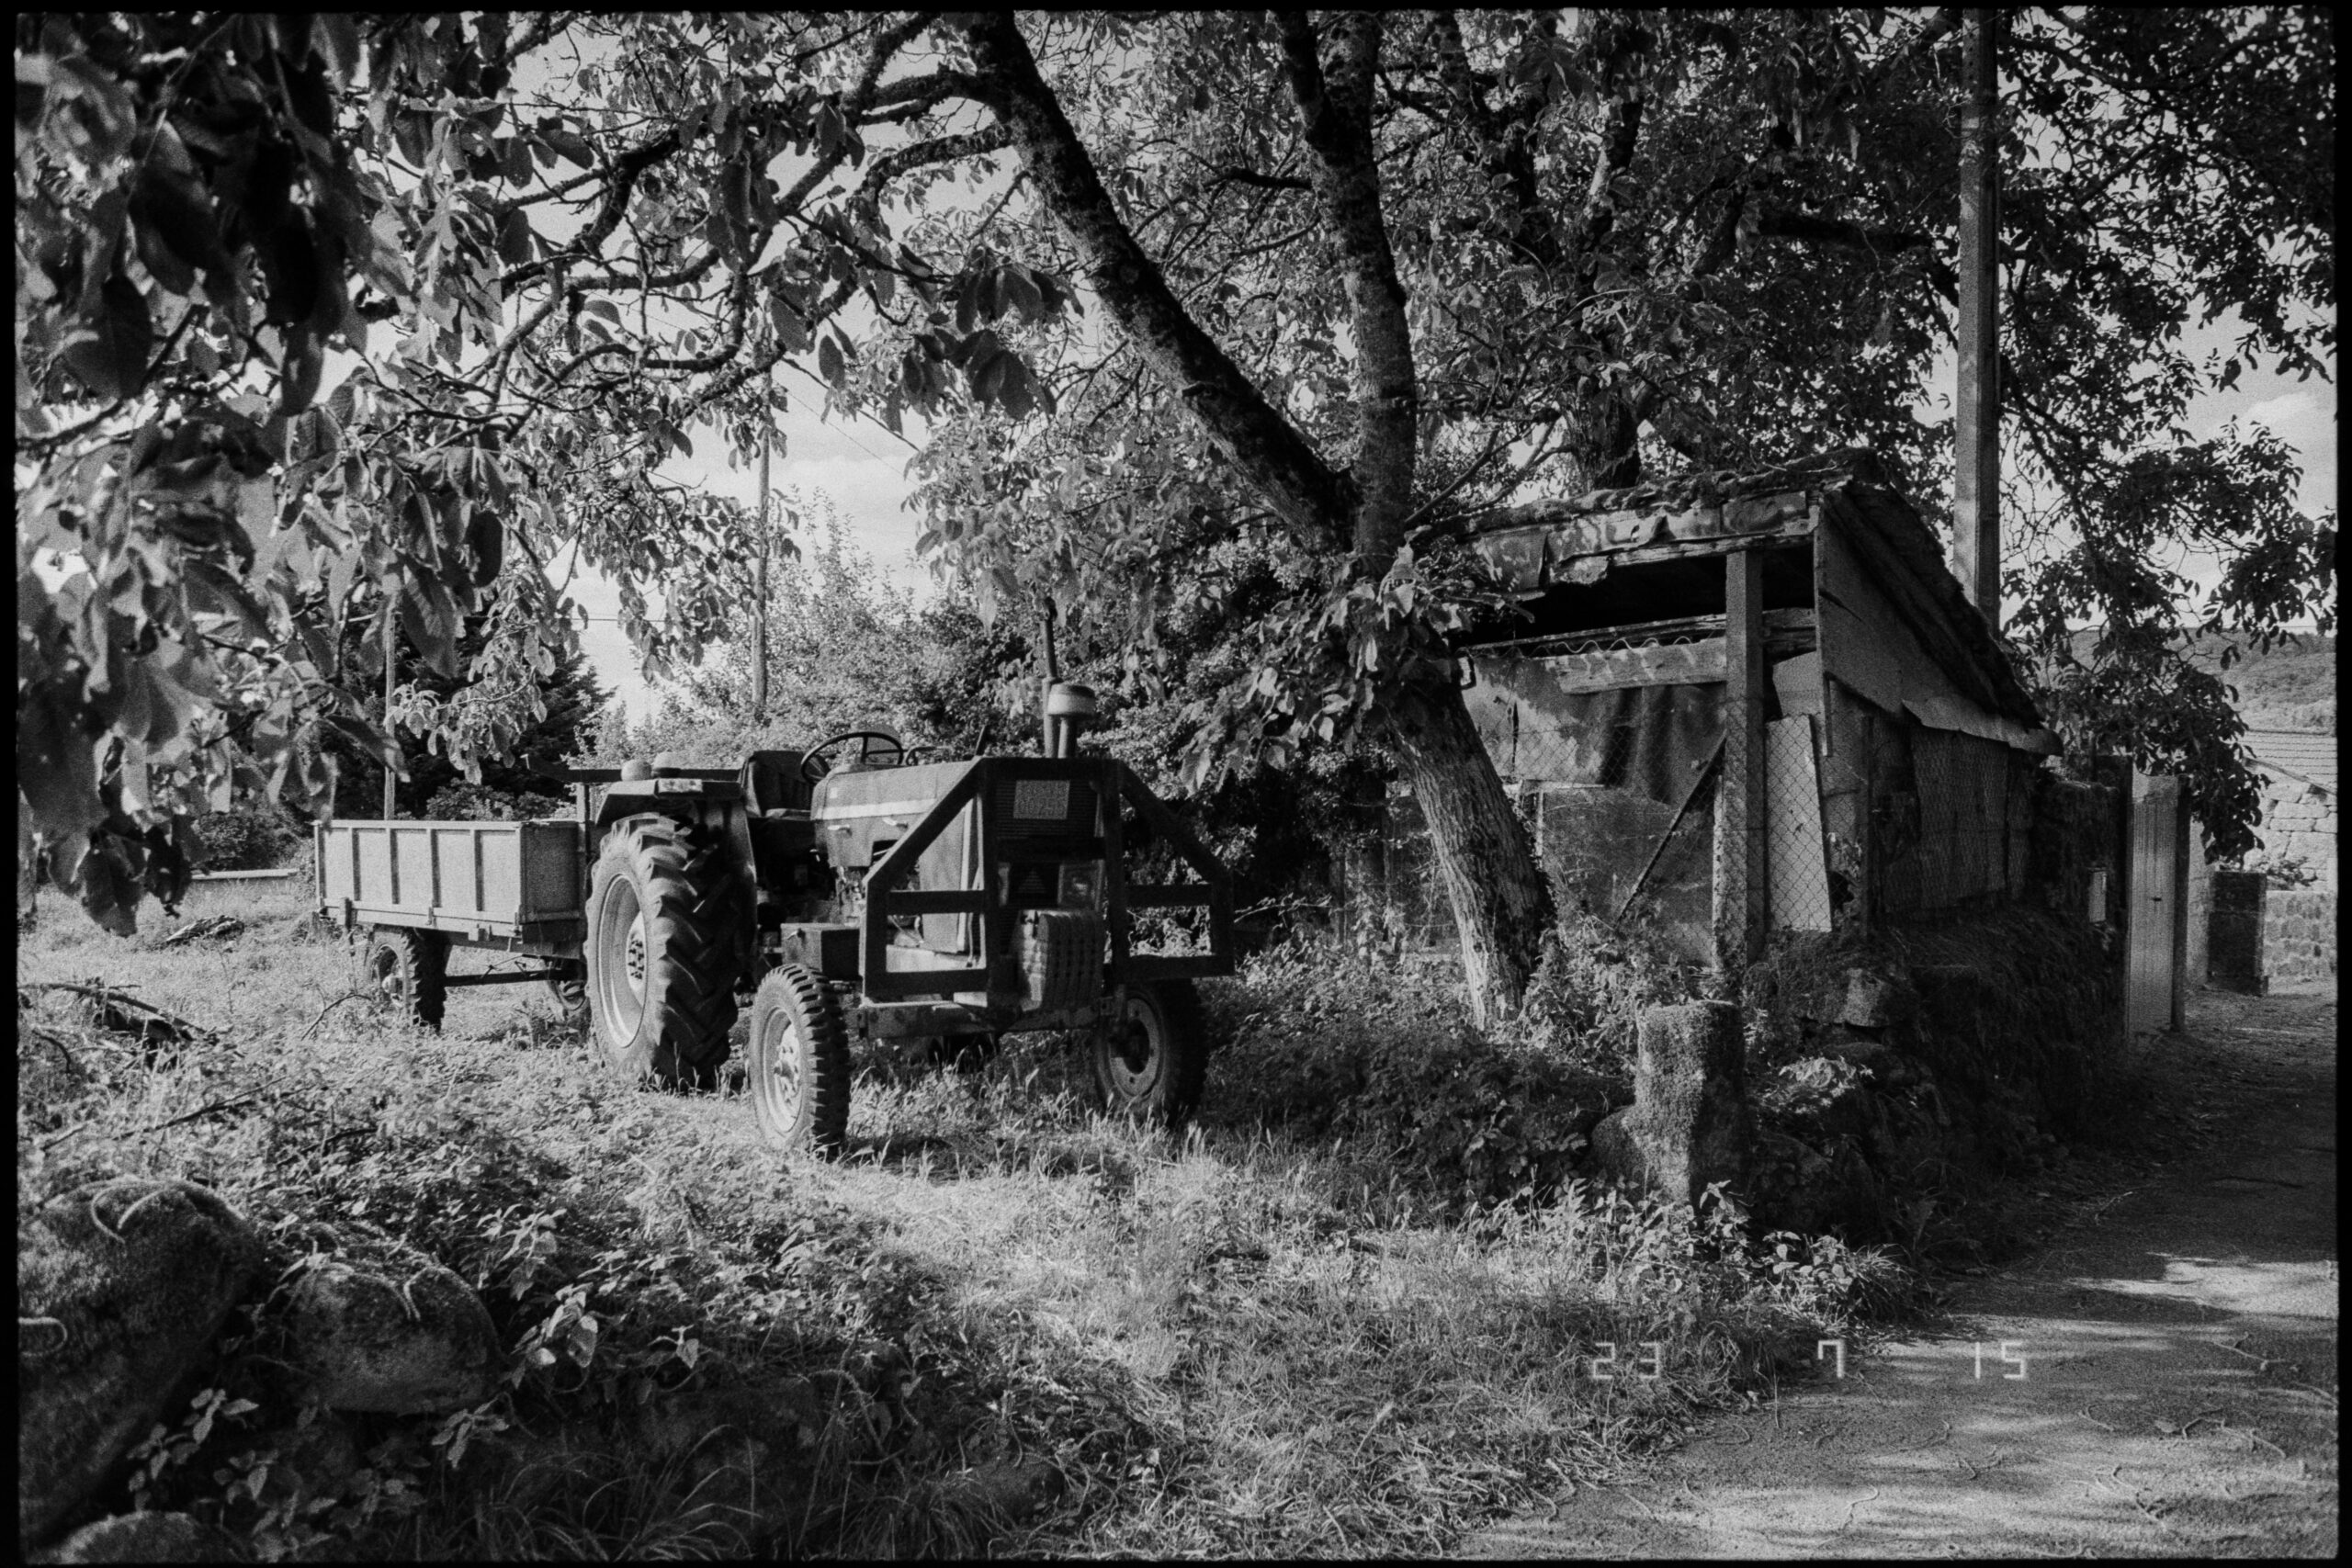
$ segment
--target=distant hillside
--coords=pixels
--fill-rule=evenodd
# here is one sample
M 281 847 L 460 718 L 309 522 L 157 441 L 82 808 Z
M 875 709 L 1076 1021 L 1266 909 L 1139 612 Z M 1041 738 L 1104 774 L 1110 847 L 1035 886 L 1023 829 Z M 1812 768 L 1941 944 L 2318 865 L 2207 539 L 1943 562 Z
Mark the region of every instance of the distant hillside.
M 2306 730 L 2332 734 L 2335 732 L 2335 637 L 2303 634 L 2264 655 L 2245 649 L 2226 671 L 2220 667 L 2220 654 L 2227 640 L 2214 635 L 2198 638 L 2189 656 L 2201 668 L 2213 671 L 2237 689 L 2239 711 L 2249 728 Z M 2075 636 L 2076 656 L 2087 660 L 2097 634 L 2086 631 Z

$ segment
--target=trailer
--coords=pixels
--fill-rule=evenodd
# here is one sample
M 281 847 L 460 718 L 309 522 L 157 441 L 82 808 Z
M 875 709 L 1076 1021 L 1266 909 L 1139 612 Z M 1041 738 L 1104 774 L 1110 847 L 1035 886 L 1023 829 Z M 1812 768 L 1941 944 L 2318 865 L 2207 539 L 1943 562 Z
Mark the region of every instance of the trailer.
M 1065 682 L 1048 699 L 1049 754 L 921 762 L 886 729 L 844 730 L 800 751 L 759 751 L 733 770 L 688 766 L 669 756 L 573 773 L 573 815 L 514 822 L 334 820 L 314 829 L 319 907 L 357 942 L 362 985 L 421 1026 L 437 1029 L 452 986 L 542 982 L 579 1018 L 594 1054 L 616 1075 L 705 1088 L 716 1082 L 742 1003 L 752 1005 L 745 1083 L 762 1130 L 774 1143 L 836 1149 L 845 1135 L 854 1044 L 921 1041 L 987 1051 L 1002 1033 L 1074 1030 L 1088 1043 L 1097 1088 L 1110 1106 L 1175 1123 L 1189 1114 L 1201 1091 L 1206 1056 L 1193 980 L 1232 972 L 1232 887 L 1226 869 L 1124 763 L 1075 751 L 1093 695 Z M 1147 951 L 1135 917 L 1144 910 L 1194 911 L 1197 931 L 1190 952 Z M 451 976 L 447 955 L 459 945 L 541 958 L 537 967 Z M 1136 848 L 1148 841 L 1191 879 L 1139 881 Z

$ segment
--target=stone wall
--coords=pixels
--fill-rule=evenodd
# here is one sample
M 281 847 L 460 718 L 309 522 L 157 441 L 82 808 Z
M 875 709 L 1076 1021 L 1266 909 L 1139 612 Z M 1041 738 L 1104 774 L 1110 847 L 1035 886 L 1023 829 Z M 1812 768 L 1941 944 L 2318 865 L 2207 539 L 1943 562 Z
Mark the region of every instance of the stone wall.
M 2214 988 L 2246 994 L 2261 994 L 2263 987 L 2263 930 L 2267 891 L 2259 872 L 2223 870 L 2213 873 L 2204 922 L 2208 935 L 2208 963 L 2202 978 Z M 2201 977 L 2192 968 L 2191 980 Z
M 2337 886 L 2337 808 L 2333 794 L 2300 780 L 2271 776 L 2265 780 L 2263 818 L 2257 830 L 2263 858 L 2275 861 L 2300 857 L 2319 878 L 2319 886 L 2332 892 Z
M 2337 894 L 2331 888 L 2272 889 L 2267 891 L 2262 923 L 2262 967 L 2267 987 L 2312 980 L 2331 980 L 2335 976 Z

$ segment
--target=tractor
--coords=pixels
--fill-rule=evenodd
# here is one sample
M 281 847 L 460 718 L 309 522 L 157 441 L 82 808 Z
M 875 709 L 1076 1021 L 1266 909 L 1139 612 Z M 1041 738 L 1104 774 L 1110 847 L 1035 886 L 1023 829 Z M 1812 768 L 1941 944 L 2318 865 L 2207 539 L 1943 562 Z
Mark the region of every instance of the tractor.
M 541 979 L 580 1011 L 592 1051 L 615 1074 L 685 1087 L 716 1084 L 741 1005 L 751 1004 L 744 1085 L 763 1136 L 779 1145 L 838 1151 L 846 1138 L 854 1046 L 985 1055 L 1003 1034 L 1056 1029 L 1079 1034 L 1107 1106 L 1171 1125 L 1186 1119 L 1203 1089 L 1206 1046 L 1193 979 L 1232 972 L 1232 887 L 1225 868 L 1124 763 L 1077 750 L 1096 699 L 1083 684 L 1055 682 L 1047 691 L 1045 753 L 925 761 L 881 726 L 833 733 L 799 750 L 758 750 L 736 768 L 697 768 L 670 755 L 572 773 L 573 817 L 521 822 L 334 821 L 315 829 L 321 910 L 364 940 L 363 982 L 424 1024 L 437 1025 L 448 987 Z M 1137 912 L 1191 909 L 1204 917 L 1192 952 L 1139 951 Z M 546 968 L 465 976 L 447 973 L 452 944 L 541 956 Z M 1196 878 L 1154 886 L 1131 879 L 1131 858 L 1146 839 Z

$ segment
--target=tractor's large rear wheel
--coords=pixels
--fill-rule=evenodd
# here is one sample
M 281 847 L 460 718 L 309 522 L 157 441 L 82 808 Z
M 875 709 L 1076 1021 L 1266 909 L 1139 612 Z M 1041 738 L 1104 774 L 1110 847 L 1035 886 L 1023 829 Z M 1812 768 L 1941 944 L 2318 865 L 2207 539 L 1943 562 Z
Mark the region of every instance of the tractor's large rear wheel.
M 838 1150 L 845 1139 L 852 1075 L 846 1032 L 839 1002 L 820 979 L 800 965 L 784 965 L 769 972 L 756 993 L 750 1024 L 746 1087 L 763 1138 L 780 1148 L 813 1147 L 827 1155 Z
M 616 821 L 607 831 L 590 882 L 585 949 L 591 1050 L 616 1075 L 677 1086 L 707 1087 L 715 1082 L 737 1011 L 734 989 L 744 964 L 753 915 L 748 888 L 716 840 L 662 816 L 641 815 Z
M 1178 980 L 1130 987 L 1124 1015 L 1094 1032 L 1091 1053 L 1096 1086 L 1111 1110 L 1170 1127 L 1181 1127 L 1196 1107 L 1205 1078 L 1206 1034 L 1198 997 L 1191 982 Z

